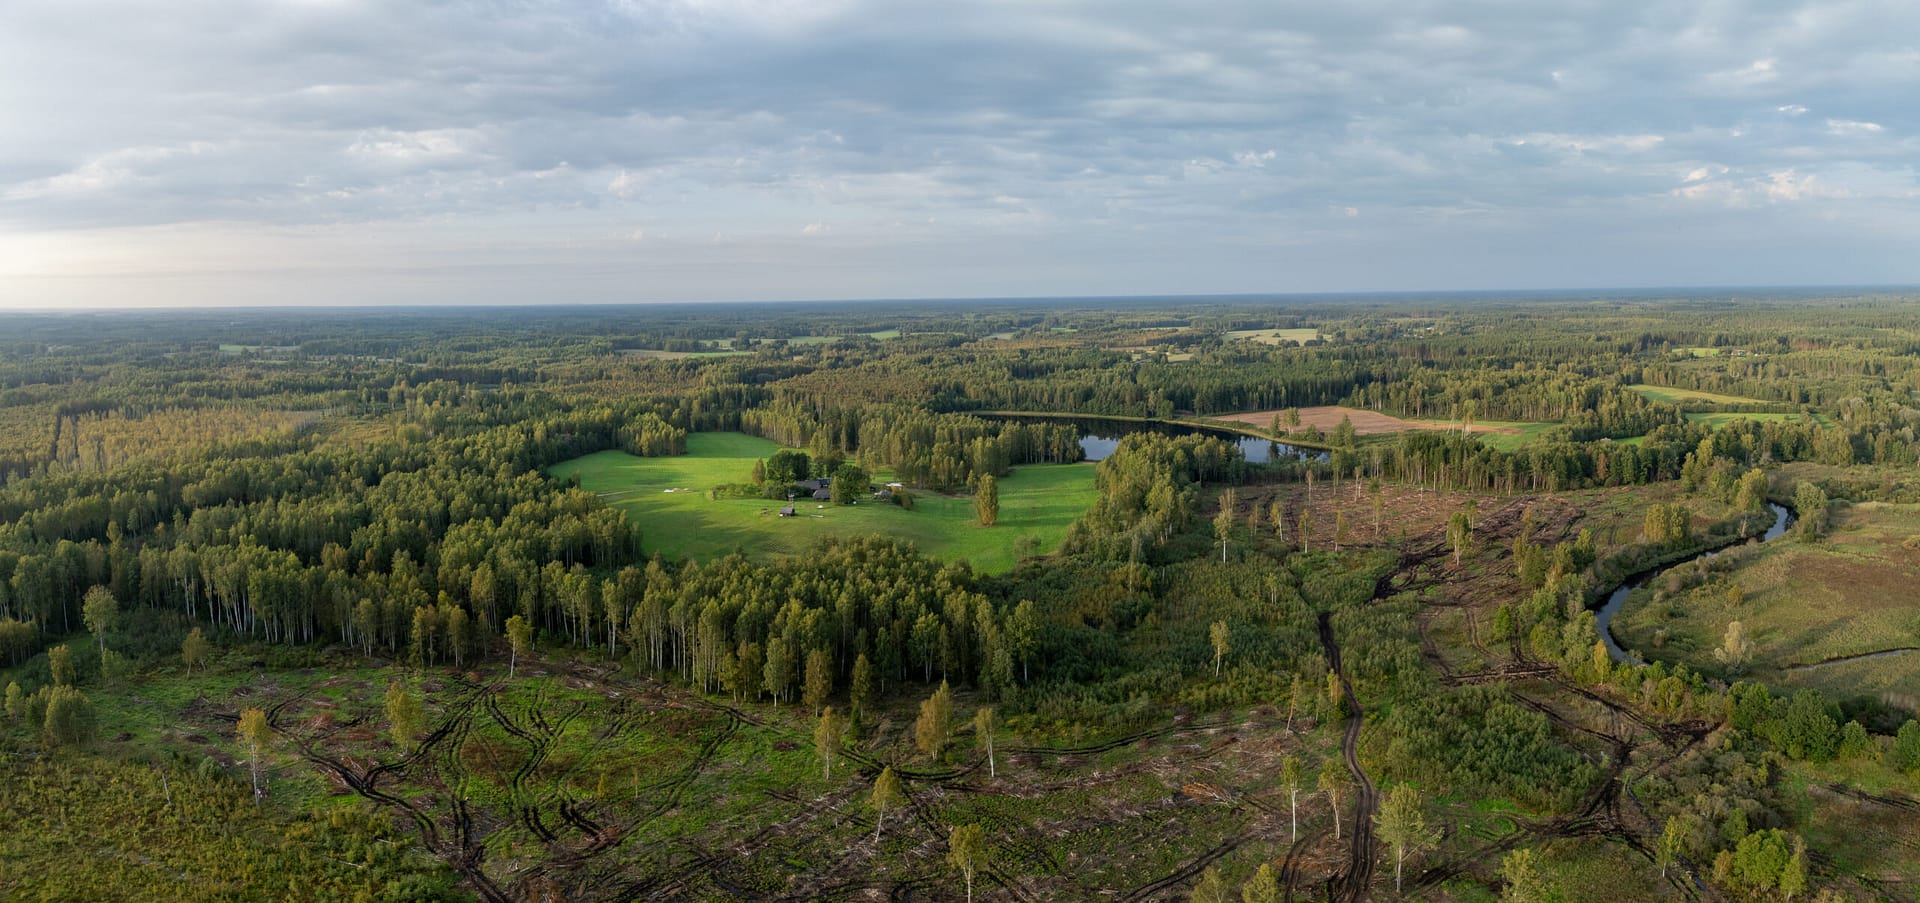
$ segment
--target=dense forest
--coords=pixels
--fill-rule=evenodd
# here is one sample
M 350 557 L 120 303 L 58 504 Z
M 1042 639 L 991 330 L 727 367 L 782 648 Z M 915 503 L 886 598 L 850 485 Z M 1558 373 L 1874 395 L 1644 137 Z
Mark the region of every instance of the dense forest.
M 523 899 L 944 898 L 985 862 L 979 892 L 994 899 L 1067 899 L 1112 889 L 1142 899 L 1369 897 L 1584 899 L 1602 874 L 1651 897 L 1751 899 L 1911 897 L 1913 869 L 1856 866 L 1848 831 L 1904 818 L 1920 807 L 1920 693 L 1772 689 L 1749 673 L 1754 641 L 1730 629 L 1715 664 L 1610 655 L 1593 608 L 1627 578 L 1761 537 L 1777 504 L 1796 519 L 1790 541 L 1819 547 L 1841 513 L 1920 502 L 1920 298 L 1774 296 L 1125 300 L 1014 303 L 0 315 L 0 654 L 6 697 L 0 752 L 3 897 L 136 898 L 144 866 L 88 872 L 62 860 L 88 831 L 123 853 L 166 845 L 168 881 L 204 880 L 218 898 Z M 993 571 L 886 534 L 824 539 L 795 555 L 742 547 L 710 558 L 661 554 L 667 531 L 636 493 L 553 476 L 556 466 L 609 452 L 634 467 L 694 457 L 691 438 L 724 432 L 779 447 L 720 482 L 645 491 L 787 508 L 754 528 L 794 530 L 858 505 L 911 519 L 934 500 L 959 499 L 994 544 L 1028 472 L 1083 467 L 1092 502 L 1064 522 L 1056 549 L 1024 537 L 1012 568 Z M 781 789 L 850 814 L 812 834 L 724 801 L 770 790 L 730 756 L 780 774 Z M 1181 828 L 1164 861 L 1127 859 L 1154 812 Z M 1706 586 L 1737 592 L 1703 566 L 1662 575 L 1660 605 Z M 1135 809 L 1067 824 L 1121 774 Z M 1125 433 L 1090 466 L 1086 417 Z M 1284 442 L 1303 453 L 1250 461 L 1247 439 Z M 1173 803 L 1233 813 L 1206 825 Z M 705 846 L 683 858 L 660 852 L 691 836 Z

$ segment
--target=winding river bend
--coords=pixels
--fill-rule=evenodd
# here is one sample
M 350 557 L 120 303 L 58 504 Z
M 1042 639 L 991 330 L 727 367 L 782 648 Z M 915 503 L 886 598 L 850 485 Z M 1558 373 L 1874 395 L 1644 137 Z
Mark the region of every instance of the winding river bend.
M 1703 552 L 1652 570 L 1630 577 L 1619 587 L 1611 593 L 1596 615 L 1597 630 L 1611 658 L 1617 662 L 1645 663 L 1637 654 L 1618 645 L 1610 629 L 1611 622 L 1634 590 L 1644 587 L 1670 569 L 1698 560 L 1714 558 L 1723 553 L 1724 548 Z M 1759 539 L 1763 542 L 1773 541 L 1786 533 L 1792 522 L 1792 516 L 1788 509 L 1778 504 L 1767 503 L 1774 514 L 1774 522 Z

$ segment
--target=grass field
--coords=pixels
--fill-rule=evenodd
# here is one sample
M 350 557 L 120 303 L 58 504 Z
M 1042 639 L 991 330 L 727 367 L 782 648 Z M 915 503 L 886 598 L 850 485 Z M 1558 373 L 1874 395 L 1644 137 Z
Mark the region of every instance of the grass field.
M 1741 620 L 1757 646 L 1749 674 L 1777 687 L 1814 687 L 1842 696 L 1888 692 L 1920 695 L 1920 653 L 1903 652 L 1868 658 L 1850 658 L 1920 645 L 1920 601 L 1913 598 L 1912 587 L 1920 584 L 1920 550 L 1908 550 L 1903 543 L 1920 532 L 1920 506 L 1867 503 L 1838 511 L 1829 539 L 1808 544 L 1791 537 L 1733 556 L 1726 573 L 1717 572 L 1703 585 L 1654 600 L 1655 587 L 1636 595 L 1613 624 L 1623 643 L 1654 657 L 1684 661 L 1717 674 L 1722 669 L 1712 656 L 1730 621 Z M 1654 646 L 1655 630 L 1665 630 L 1664 644 Z M 1734 602 L 1728 590 L 1738 587 L 1742 600 Z
M 1458 421 L 1403 418 L 1364 409 L 1333 405 L 1298 408 L 1302 426 L 1310 425 L 1330 434 L 1344 418 L 1351 422 L 1357 434 L 1362 436 L 1392 433 L 1413 429 L 1434 430 L 1457 430 L 1461 428 Z M 1482 442 L 1493 448 L 1510 450 L 1530 444 L 1558 425 L 1553 423 L 1476 421 L 1469 428 Z M 1222 415 L 1213 418 L 1266 430 L 1284 410 L 1265 410 Z
M 1911 852 L 1920 847 L 1920 821 L 1901 808 L 1876 804 L 1833 788 L 1839 787 L 1869 794 L 1905 796 L 1912 784 L 1908 777 L 1882 761 L 1836 761 L 1824 763 L 1794 762 L 1782 770 L 1781 783 L 1805 821 L 1809 843 L 1819 849 L 1833 851 L 1831 867 L 1836 873 L 1871 876 L 1877 881 L 1910 885 L 1920 879 L 1920 859 Z
M 639 525 L 647 551 L 706 560 L 741 548 L 751 553 L 801 554 L 823 538 L 879 534 L 911 541 L 926 553 L 949 561 L 964 558 L 983 571 L 999 572 L 1012 568 L 1021 539 L 1030 538 L 1031 554 L 1048 554 L 1059 546 L 1067 527 L 1094 501 L 1093 464 L 1025 465 L 1000 482 L 1000 513 L 997 525 L 986 529 L 976 524 L 971 498 L 918 492 L 913 510 L 867 501 L 849 507 L 800 502 L 798 518 L 777 517 L 784 502 L 760 499 L 710 499 L 707 490 L 717 485 L 750 481 L 753 462 L 778 450 L 776 443 L 736 433 L 697 433 L 688 438 L 688 455 L 669 458 L 640 458 L 616 451 L 600 452 L 554 466 L 549 473 L 563 480 L 578 474 L 583 488 L 600 493 Z
M 1264 329 L 1231 331 L 1225 334 L 1229 340 L 1249 340 L 1264 344 L 1275 345 L 1289 340 L 1303 344 L 1321 337 L 1318 328 L 1295 328 L 1293 329 Z
M 1657 386 L 1646 384 L 1636 384 L 1627 387 L 1632 391 L 1640 394 L 1652 400 L 1675 404 L 1701 403 L 1716 404 L 1772 404 L 1764 399 L 1719 394 L 1695 390 Z
M 1561 425 L 1556 423 L 1508 421 L 1475 421 L 1472 426 L 1475 437 L 1483 444 L 1491 448 L 1504 451 L 1516 450 L 1539 440 L 1549 432 Z M 1458 429 L 1458 422 L 1416 420 L 1411 422 L 1427 429 Z
M 677 360 L 682 359 L 744 355 L 752 353 L 747 351 L 721 350 L 693 352 L 671 351 L 648 349 L 622 349 L 621 353 L 628 356 L 649 359 Z
M 1731 423 L 1745 420 L 1766 421 L 1793 421 L 1801 419 L 1801 415 L 1796 413 L 1776 413 L 1706 412 L 1690 412 L 1685 415 L 1689 421 L 1707 424 L 1716 429 Z
M 816 345 L 837 343 L 848 336 L 837 335 L 803 335 L 790 337 L 786 340 L 789 345 Z M 901 336 L 901 331 L 897 328 L 870 332 L 859 334 L 873 339 L 882 341 L 896 339 Z

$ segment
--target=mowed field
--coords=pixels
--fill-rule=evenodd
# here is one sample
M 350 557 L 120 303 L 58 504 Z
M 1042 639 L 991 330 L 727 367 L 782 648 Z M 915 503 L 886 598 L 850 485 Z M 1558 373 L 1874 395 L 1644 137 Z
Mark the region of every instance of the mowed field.
M 692 352 L 645 349 L 621 349 L 621 354 L 636 358 L 670 360 L 747 355 L 752 353 L 747 351 L 721 350 Z
M 776 443 L 736 433 L 696 433 L 688 437 L 688 455 L 664 458 L 642 458 L 615 451 L 600 452 L 554 466 L 548 473 L 563 480 L 578 474 L 583 488 L 601 494 L 640 527 L 645 550 L 706 561 L 740 548 L 751 554 L 802 554 L 822 539 L 878 534 L 914 542 L 922 551 L 945 560 L 967 559 L 978 569 L 997 573 L 1012 568 L 1022 539 L 1028 538 L 1029 554 L 1047 554 L 1058 548 L 1069 525 L 1089 508 L 1095 496 L 1092 464 L 1024 465 L 1000 481 L 1000 516 L 994 528 L 981 527 L 976 522 L 971 498 L 916 491 L 914 510 L 864 500 L 853 507 L 798 501 L 798 517 L 777 517 L 784 501 L 757 499 L 711 499 L 707 491 L 717 485 L 749 482 L 754 462 L 780 450 Z
M 1356 433 L 1360 435 L 1376 435 L 1417 429 L 1428 430 L 1459 430 L 1459 422 L 1409 419 L 1362 409 L 1331 405 L 1299 408 L 1302 427 L 1312 425 L 1329 434 L 1337 427 L 1343 418 L 1350 418 Z M 1507 449 L 1530 442 L 1558 424 L 1490 421 L 1473 423 L 1469 430 L 1493 447 Z M 1212 419 L 1241 423 L 1264 429 L 1272 424 L 1275 416 L 1283 416 L 1284 411 L 1277 409 L 1212 416 Z
M 1690 422 L 1705 423 L 1716 430 L 1733 422 L 1746 420 L 1765 421 L 1795 421 L 1801 419 L 1801 414 L 1795 413 L 1773 412 L 1689 412 L 1684 415 Z
M 1720 394 L 1688 389 L 1657 386 L 1646 384 L 1634 384 L 1626 388 L 1652 400 L 1675 404 L 1698 403 L 1721 404 L 1772 404 L 1764 399 Z
M 1755 658 L 1747 673 L 1777 688 L 1816 687 L 1840 696 L 1889 692 L 1920 696 L 1920 652 L 1905 651 L 1920 645 L 1920 547 L 1906 548 L 1907 539 L 1920 533 L 1920 506 L 1867 503 L 1837 511 L 1829 538 L 1809 543 L 1790 536 L 1734 556 L 1734 566 L 1700 586 L 1657 602 L 1645 591 L 1630 602 L 1613 625 L 1622 642 L 1655 658 L 1684 661 L 1717 674 L 1721 668 L 1712 656 L 1731 621 L 1740 619 L 1755 643 Z M 1654 646 L 1655 630 L 1667 632 L 1663 646 Z M 1741 599 L 1736 603 L 1728 591 L 1737 586 Z
M 1305 328 L 1238 330 L 1226 332 L 1226 337 L 1230 340 L 1250 340 L 1261 344 L 1277 345 L 1284 341 L 1293 341 L 1302 344 L 1320 338 L 1319 329 L 1312 327 Z

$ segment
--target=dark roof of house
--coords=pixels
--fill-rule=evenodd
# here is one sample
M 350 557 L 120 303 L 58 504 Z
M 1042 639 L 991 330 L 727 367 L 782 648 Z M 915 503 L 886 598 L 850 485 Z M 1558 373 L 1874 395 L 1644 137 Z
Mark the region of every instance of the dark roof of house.
M 813 496 L 814 500 L 827 500 L 831 498 L 831 494 L 830 490 L 823 488 L 814 491 Z

